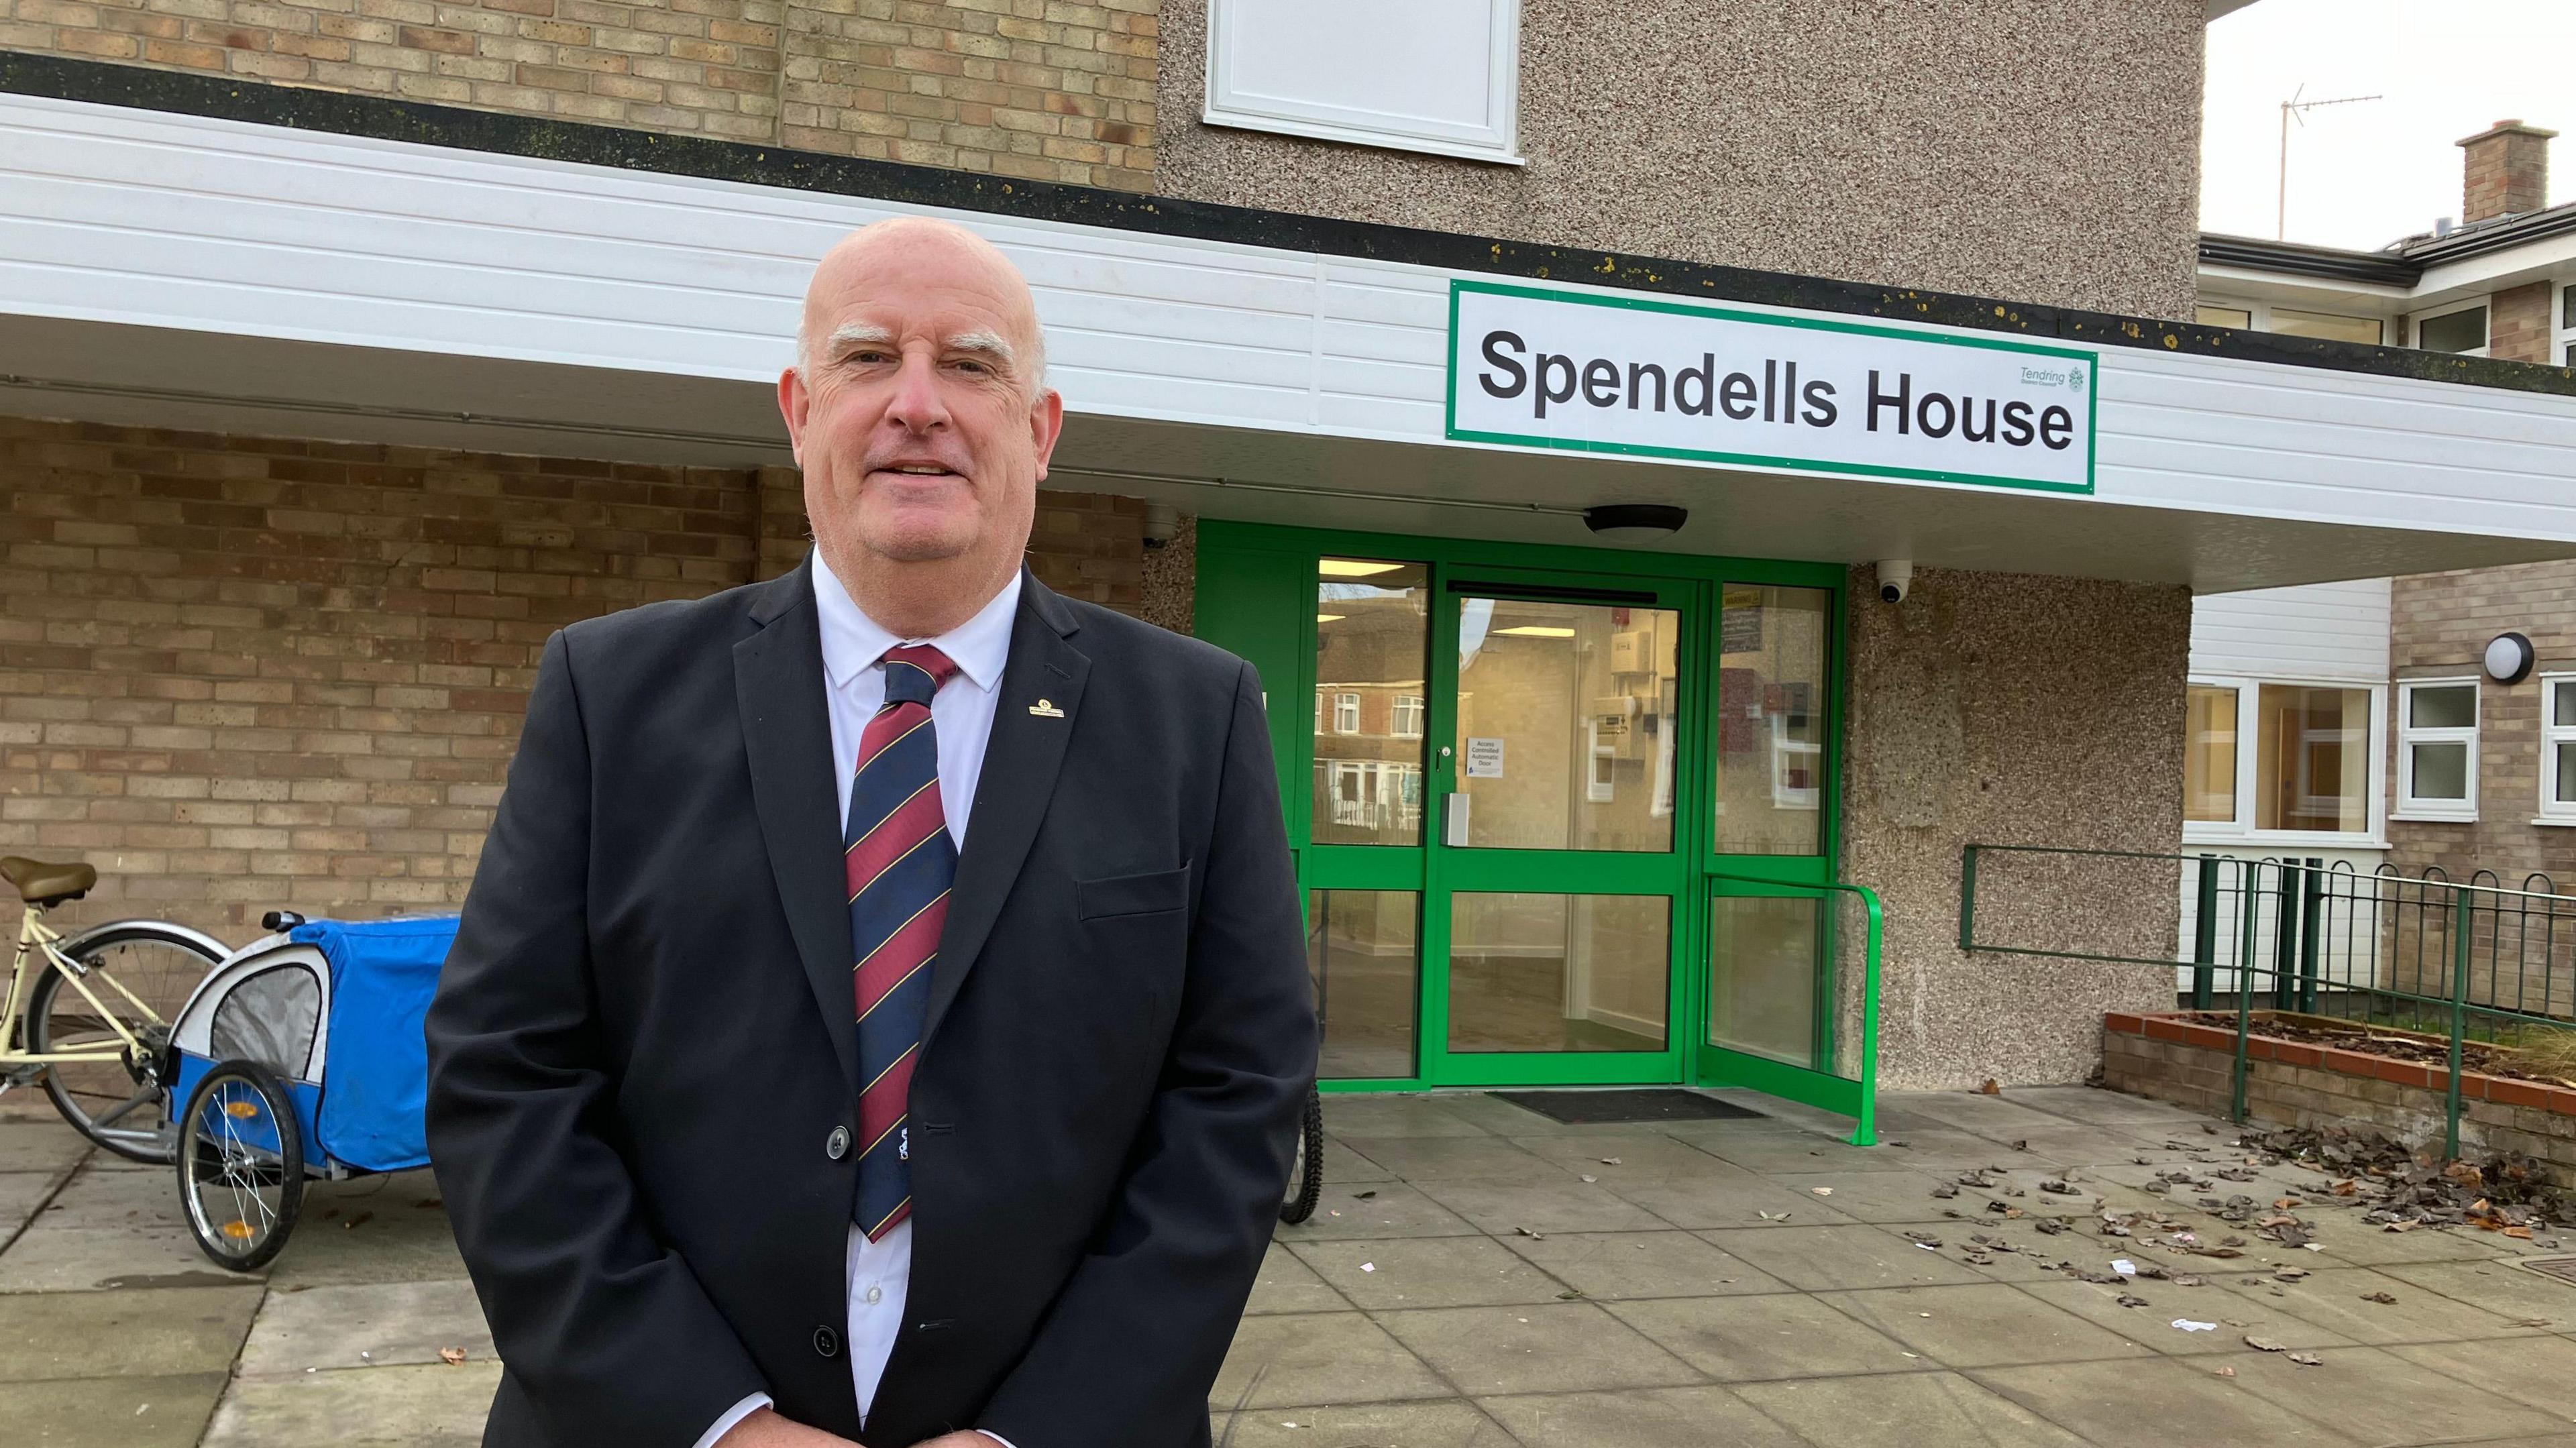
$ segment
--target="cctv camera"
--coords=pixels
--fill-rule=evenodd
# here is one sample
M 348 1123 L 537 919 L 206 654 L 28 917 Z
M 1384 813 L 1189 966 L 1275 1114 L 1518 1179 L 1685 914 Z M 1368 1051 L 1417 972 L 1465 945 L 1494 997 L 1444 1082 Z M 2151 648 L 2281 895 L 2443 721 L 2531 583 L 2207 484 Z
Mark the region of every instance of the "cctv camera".
M 1879 597 L 1882 602 L 1890 604 L 1901 603 L 1906 597 L 1910 589 L 1912 565 L 1908 559 L 1879 560 L 1875 566 Z

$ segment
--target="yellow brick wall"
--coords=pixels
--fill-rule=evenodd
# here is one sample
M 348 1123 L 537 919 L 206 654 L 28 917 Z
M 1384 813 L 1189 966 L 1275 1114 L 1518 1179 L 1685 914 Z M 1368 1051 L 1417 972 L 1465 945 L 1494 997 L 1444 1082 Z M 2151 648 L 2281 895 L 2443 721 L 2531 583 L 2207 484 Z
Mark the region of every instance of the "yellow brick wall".
M 1032 0 L 471 0 L 0 0 L 0 47 L 549 117 L 819 150 L 1026 178 L 1149 190 L 1153 179 L 1157 0 L 1073 4 Z

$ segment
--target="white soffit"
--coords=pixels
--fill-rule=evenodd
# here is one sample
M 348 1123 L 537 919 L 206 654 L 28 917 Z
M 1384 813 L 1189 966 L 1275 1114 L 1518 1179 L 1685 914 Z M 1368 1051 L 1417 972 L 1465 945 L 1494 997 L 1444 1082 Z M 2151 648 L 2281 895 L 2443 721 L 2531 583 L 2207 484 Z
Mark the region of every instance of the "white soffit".
M 2097 495 L 2063 499 L 1958 485 L 1586 457 L 1447 441 L 1443 412 L 1450 272 L 1436 268 L 977 213 L 948 214 L 997 241 L 1032 278 L 1070 413 L 1064 484 L 1089 467 L 1108 491 L 1157 494 L 1211 514 L 1317 522 L 1317 501 L 1262 488 L 1323 491 L 1335 522 L 1444 532 L 1583 537 L 1569 510 L 1600 501 L 1678 501 L 1695 512 L 1676 549 L 1855 560 L 1901 552 L 1927 563 L 2248 587 L 2576 555 L 2576 399 L 2126 347 L 2100 349 Z M 736 463 L 786 460 L 763 404 L 789 354 L 801 291 L 814 259 L 846 230 L 899 210 L 864 198 L 456 150 L 41 98 L 0 95 L 0 316 L 49 320 L 0 324 L 0 372 L 70 388 L 0 387 L 8 411 L 255 430 L 611 457 Z M 1252 485 L 1242 492 L 1112 477 L 1159 471 Z M 227 421 L 220 395 L 254 400 Z

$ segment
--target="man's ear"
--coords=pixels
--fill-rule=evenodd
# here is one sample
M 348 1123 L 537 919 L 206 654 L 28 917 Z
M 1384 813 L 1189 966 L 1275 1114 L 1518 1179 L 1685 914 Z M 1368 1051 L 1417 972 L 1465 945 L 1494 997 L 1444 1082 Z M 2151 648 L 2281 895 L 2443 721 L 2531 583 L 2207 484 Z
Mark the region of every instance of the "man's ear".
M 781 372 L 778 384 L 778 400 L 783 419 L 790 434 L 791 450 L 801 467 L 801 442 L 810 411 L 810 397 L 799 369 L 792 366 Z
M 1043 482 L 1048 476 L 1051 454 L 1060 437 L 1063 423 L 1063 403 L 1060 393 L 1049 388 L 1031 405 L 1030 421 L 1036 464 L 1036 479 Z

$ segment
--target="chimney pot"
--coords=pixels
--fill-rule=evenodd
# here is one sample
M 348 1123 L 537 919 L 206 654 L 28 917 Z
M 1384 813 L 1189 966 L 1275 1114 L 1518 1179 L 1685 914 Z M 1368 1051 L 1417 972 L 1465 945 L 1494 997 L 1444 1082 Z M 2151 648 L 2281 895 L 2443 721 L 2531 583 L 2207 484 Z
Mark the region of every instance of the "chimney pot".
M 2472 225 L 2501 217 L 2537 211 L 2547 206 L 2547 144 L 2558 132 L 2529 125 L 2517 118 L 2502 120 L 2484 131 L 2455 143 L 2465 150 L 2462 223 Z

